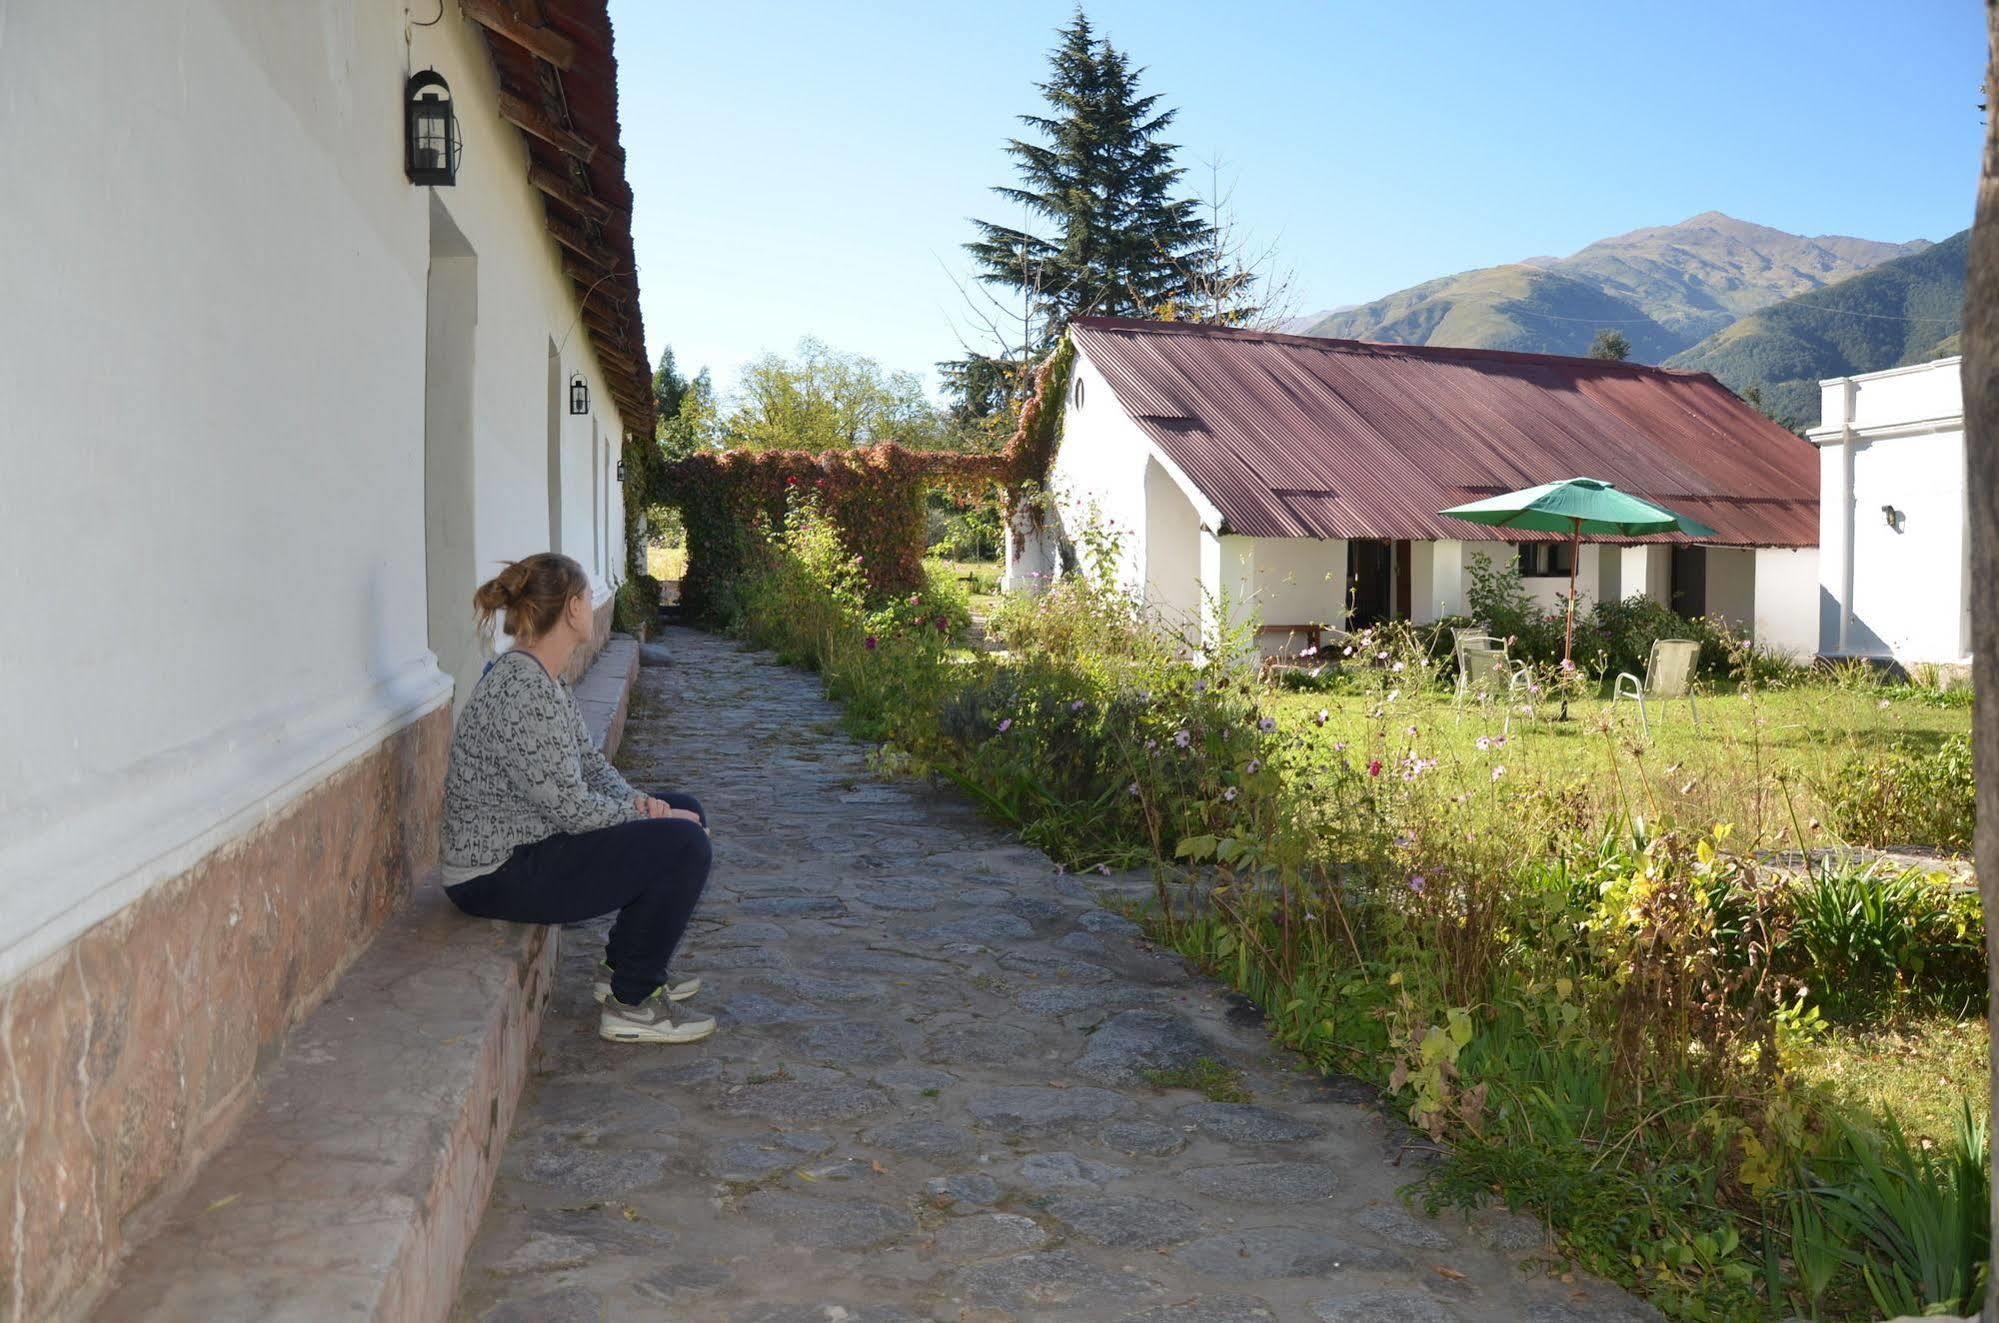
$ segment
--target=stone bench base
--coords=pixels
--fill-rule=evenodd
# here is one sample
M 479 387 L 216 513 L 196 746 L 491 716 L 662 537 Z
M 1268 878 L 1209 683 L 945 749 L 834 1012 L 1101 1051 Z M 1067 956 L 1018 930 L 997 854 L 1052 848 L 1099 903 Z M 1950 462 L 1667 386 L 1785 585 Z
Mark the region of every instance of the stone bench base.
M 281 1054 L 257 1079 L 257 1100 L 235 1134 L 203 1169 L 157 1231 L 132 1254 L 94 1317 L 102 1323 L 318 1323 L 330 1319 L 394 1323 L 443 1320 L 451 1307 L 465 1254 L 482 1216 L 556 968 L 559 929 L 467 919 L 433 882 L 422 885 L 324 1001 L 286 1040 Z M 614 752 L 638 662 L 636 642 L 614 637 L 577 689 L 593 736 Z

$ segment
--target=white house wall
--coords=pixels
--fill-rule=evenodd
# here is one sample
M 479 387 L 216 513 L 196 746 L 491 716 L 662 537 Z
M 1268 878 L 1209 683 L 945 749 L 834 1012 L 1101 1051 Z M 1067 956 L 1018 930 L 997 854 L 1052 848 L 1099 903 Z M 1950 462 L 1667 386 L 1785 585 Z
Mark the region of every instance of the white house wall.
M 1051 493 L 1065 528 L 1080 555 L 1084 553 L 1083 531 L 1093 519 L 1119 540 L 1118 580 L 1134 591 L 1142 590 L 1147 556 L 1146 479 L 1150 442 L 1122 407 L 1086 354 L 1076 353 L 1062 425 L 1062 434 L 1050 477 Z M 1076 404 L 1078 383 L 1082 389 L 1082 404 Z
M 0 672 L 17 695 L 0 749 L 0 979 L 257 822 L 450 696 L 427 645 L 425 539 L 425 335 L 432 192 L 406 182 L 401 154 L 405 35 L 402 7 L 357 1 L 286 4 L 230 0 L 123 6 L 114 23 L 96 6 L 28 0 L 7 6 L 0 70 L 10 109 L 0 120 L 0 155 L 17 181 L 0 213 L 1 493 L 0 543 L 33 623 L 0 639 Z M 519 132 L 499 120 L 488 53 L 450 5 L 445 23 L 412 30 L 414 67 L 434 66 L 449 79 L 464 127 L 461 186 L 436 192 L 477 256 L 477 325 L 473 359 L 475 558 L 482 567 L 546 547 L 549 535 L 547 345 L 563 345 L 559 379 L 584 372 L 608 438 L 620 433 L 527 173 Z M 563 415 L 570 453 L 588 454 L 590 419 Z
M 1823 425 L 1810 435 L 1821 448 L 1821 611 L 1819 646 L 1826 654 L 1951 664 L 1968 661 L 1968 552 L 1964 446 L 1959 360 L 1953 359 L 1823 383 Z M 1896 512 L 1892 526 L 1884 507 Z
M 1799 660 L 1811 660 L 1818 647 L 1820 555 L 1817 548 L 1759 548 L 1754 550 L 1754 639 L 1759 645 L 1786 653 Z

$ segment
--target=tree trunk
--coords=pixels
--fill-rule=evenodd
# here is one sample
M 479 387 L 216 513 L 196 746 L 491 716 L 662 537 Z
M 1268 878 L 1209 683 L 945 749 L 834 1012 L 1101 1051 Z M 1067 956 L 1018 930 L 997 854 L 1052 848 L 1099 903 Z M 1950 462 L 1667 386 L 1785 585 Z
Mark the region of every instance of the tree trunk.
M 1975 706 L 1973 719 L 1977 808 L 1975 852 L 1986 923 L 1990 988 L 1999 988 L 1999 863 L 1999 0 L 1987 0 L 1990 62 L 1985 94 L 1987 133 L 1971 244 L 1963 333 L 1962 385 L 1965 410 L 1968 499 L 1972 543 L 1969 587 L 1973 628 Z M 1995 1242 L 1984 1317 L 1999 1321 L 1999 1242 Z M 1992 1102 L 1999 1113 L 1999 1054 L 1994 1055 L 1992 1077 Z M 1993 1228 L 1999 1229 L 1999 1185 L 1995 1185 Z

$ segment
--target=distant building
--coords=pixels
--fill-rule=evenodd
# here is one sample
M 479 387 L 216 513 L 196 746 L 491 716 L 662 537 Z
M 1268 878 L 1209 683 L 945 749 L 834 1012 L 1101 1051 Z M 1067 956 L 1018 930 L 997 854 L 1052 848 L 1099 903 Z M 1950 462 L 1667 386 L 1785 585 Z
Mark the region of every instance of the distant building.
M 1807 434 L 1820 449 L 1822 493 L 1820 651 L 1824 656 L 1887 659 L 1906 664 L 1969 665 L 1971 649 L 1967 477 L 1960 358 L 1950 357 L 1918 365 L 1823 381 L 1822 424 Z
M 1598 477 L 1705 522 L 1720 535 L 1696 542 L 1676 535 L 1581 546 L 1577 591 L 1589 600 L 1649 595 L 1686 613 L 1719 615 L 1753 631 L 1760 642 L 1808 656 L 1817 649 L 1818 474 L 1810 446 L 1746 405 L 1710 376 L 1619 362 L 1484 350 L 1369 343 L 1179 324 L 1082 317 L 1070 329 L 1078 353 L 1051 483 L 1069 528 L 1092 508 L 1122 535 L 1120 574 L 1155 607 L 1194 618 L 1225 600 L 1262 618 L 1267 651 L 1296 645 L 1308 625 L 1358 626 L 1393 617 L 1422 622 L 1465 612 L 1469 570 L 1481 559 L 1517 562 L 1531 595 L 1551 609 L 1569 588 L 1567 541 L 1442 518 L 1445 507 L 1565 477 Z M 1015 560 L 1016 576 L 1054 564 L 1053 547 L 1028 545 Z

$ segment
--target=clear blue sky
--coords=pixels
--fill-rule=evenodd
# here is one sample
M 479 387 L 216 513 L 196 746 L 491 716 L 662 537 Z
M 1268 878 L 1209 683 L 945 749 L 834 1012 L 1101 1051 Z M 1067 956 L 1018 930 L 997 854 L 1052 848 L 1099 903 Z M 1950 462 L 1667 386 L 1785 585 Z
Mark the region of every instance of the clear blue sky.
M 1148 70 L 1144 85 L 1181 110 L 1171 133 L 1187 165 L 1219 153 L 1231 163 L 1242 224 L 1278 244 L 1302 312 L 1369 299 L 1434 276 L 1539 254 L 1565 255 L 1595 239 L 1712 210 L 1799 233 L 1938 240 L 1970 224 L 1979 145 L 1984 16 L 1975 0 L 1743 0 L 1664 3 L 1194 3 L 1190 0 L 1097 0 L 1086 8 L 1097 28 Z M 742 362 L 810 335 L 910 371 L 957 354 L 967 216 L 1018 219 L 987 188 L 1010 179 L 1003 143 L 1023 131 L 1014 116 L 1042 107 L 1034 88 L 1071 0 L 1016 0 L 979 6 L 906 0 L 750 0 L 737 4 L 612 0 L 646 328 L 652 353 L 669 343 L 689 370 L 707 364 L 726 389 Z

